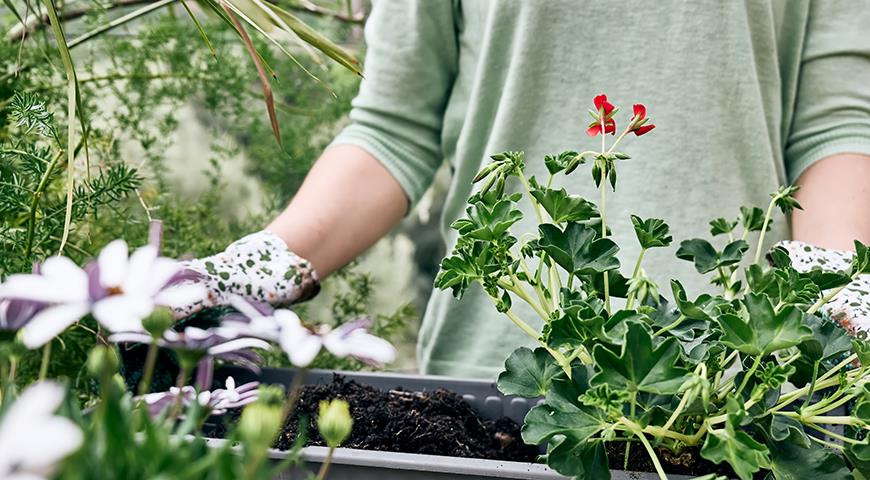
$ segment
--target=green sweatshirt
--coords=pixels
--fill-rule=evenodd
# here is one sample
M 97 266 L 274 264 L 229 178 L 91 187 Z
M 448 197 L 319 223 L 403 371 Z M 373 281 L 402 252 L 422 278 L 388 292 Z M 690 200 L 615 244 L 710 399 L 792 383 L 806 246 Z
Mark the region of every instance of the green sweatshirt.
M 644 103 L 655 130 L 641 138 L 632 137 L 619 148 L 633 157 L 620 165 L 617 193 L 608 195 L 607 218 L 619 246 L 623 274 L 629 274 L 639 251 L 628 214 L 666 219 L 675 238 L 674 247 L 648 252 L 643 266 L 668 295 L 668 278 L 681 278 L 694 295 L 705 287 L 690 263 L 674 258 L 675 247 L 686 238 L 709 237 L 709 219 L 737 216 L 740 205 L 767 206 L 769 192 L 796 180 L 807 167 L 826 156 L 848 152 L 870 154 L 870 3 L 852 0 L 644 0 L 616 2 L 573 0 L 377 0 L 365 30 L 367 46 L 364 79 L 350 115 L 351 123 L 333 143 L 358 145 L 373 155 L 396 177 L 413 205 L 429 186 L 438 167 L 446 160 L 453 174 L 440 228 L 449 252 L 457 238 L 449 223 L 463 215 L 472 179 L 491 154 L 507 150 L 525 150 L 528 175 L 547 178 L 542 156 L 567 150 L 599 150 L 601 137 L 590 138 L 584 133 L 593 97 L 603 92 L 618 107 L 617 128 L 621 131 L 634 103 Z M 419 336 L 418 359 L 423 373 L 494 378 L 512 349 L 531 342 L 494 308 L 482 289 L 474 287 L 459 301 L 448 291 L 433 291 Z M 597 202 L 598 196 L 586 165 L 569 177 L 558 176 L 568 190 Z M 769 240 L 774 242 L 788 235 L 787 220 L 777 215 Z M 537 231 L 530 211 L 514 231 Z M 529 308 L 516 311 L 536 327 L 541 324 Z

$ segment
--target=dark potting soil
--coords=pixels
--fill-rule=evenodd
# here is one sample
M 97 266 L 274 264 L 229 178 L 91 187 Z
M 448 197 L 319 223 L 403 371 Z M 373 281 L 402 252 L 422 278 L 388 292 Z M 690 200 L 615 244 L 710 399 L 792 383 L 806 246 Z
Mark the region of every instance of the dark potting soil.
M 300 417 L 307 422 L 304 426 L 308 440 L 306 445 L 324 446 L 323 442 L 317 432 L 316 421 L 320 401 L 342 398 L 349 403 L 351 415 L 354 421 L 350 438 L 343 443 L 341 447 L 370 450 L 437 455 L 534 463 L 539 453 L 537 447 L 524 444 L 520 435 L 520 426 L 508 418 L 493 420 L 484 419 L 460 396 L 446 389 L 436 389 L 430 392 L 412 392 L 399 389 L 386 391 L 357 383 L 335 374 L 331 383 L 323 385 L 310 385 L 303 387 L 294 413 L 283 428 L 275 444 L 276 448 L 286 450 L 291 449 L 299 433 Z M 698 448 L 692 447 L 675 456 L 666 450 L 657 449 L 658 458 L 667 473 L 694 476 L 716 473 L 731 478 L 737 477 L 727 464 L 716 465 L 702 458 Z M 606 443 L 610 469 L 643 472 L 656 472 L 644 447 L 639 442 L 631 446 L 627 468 L 624 467 L 625 442 Z M 227 428 L 222 424 L 210 431 L 209 435 L 224 436 Z M 241 411 L 230 412 L 226 420 L 233 424 Z
M 354 421 L 351 436 L 342 446 L 349 448 L 384 451 L 532 462 L 537 454 L 537 447 L 525 445 L 520 437 L 520 427 L 508 418 L 493 420 L 484 419 L 458 395 L 444 389 L 437 389 L 430 392 L 385 391 L 359 384 L 336 375 L 331 384 L 304 386 L 294 413 L 283 429 L 276 443 L 278 449 L 290 449 L 299 431 L 299 418 L 305 418 L 307 423 L 308 445 L 324 445 L 317 432 L 316 418 L 320 400 L 343 399 L 347 401 Z

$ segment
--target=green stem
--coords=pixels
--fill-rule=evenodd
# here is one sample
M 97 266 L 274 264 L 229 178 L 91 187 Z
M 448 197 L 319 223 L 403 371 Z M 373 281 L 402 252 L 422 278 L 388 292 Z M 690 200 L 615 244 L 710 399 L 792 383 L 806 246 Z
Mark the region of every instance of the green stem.
M 675 321 L 670 324 L 663 327 L 657 331 L 652 335 L 659 336 L 675 328 L 681 324 L 686 318 L 684 315 L 680 315 Z
M 508 283 L 500 280 L 497 284 L 509 292 L 513 293 L 528 304 L 541 318 L 545 322 L 549 322 L 549 315 L 544 308 L 532 299 L 519 282 L 519 281 L 516 277 L 512 275 L 512 283 Z
M 176 385 L 178 392 L 172 407 L 170 418 L 178 418 L 181 412 L 183 394 L 182 390 L 186 383 L 189 375 L 189 368 L 186 363 L 182 360 L 179 374 L 176 381 Z
M 739 398 L 740 395 L 748 383 L 749 380 L 754 374 L 760 365 L 763 357 L 762 355 L 757 355 L 752 365 L 745 375 L 741 383 L 735 393 L 734 396 Z
M 16 356 L 11 356 L 9 360 L 8 390 L 14 394 L 16 390 L 16 380 L 17 364 L 18 364 Z M 0 405 L 2 405 L 2 401 L 0 401 Z M 0 399 L 2 399 L 1 395 Z
M 673 425 L 687 405 L 688 399 L 689 397 L 687 393 L 684 393 L 677 407 L 662 428 L 668 431 L 672 425 Z
M 636 407 L 637 391 L 633 389 L 630 394 L 630 415 L 633 420 L 636 414 Z M 625 446 L 625 450 L 624 461 L 623 469 L 627 471 L 628 467 L 630 451 L 631 443 L 627 442 Z
M 524 258 L 521 255 L 519 263 L 521 268 L 529 280 L 529 282 L 533 287 L 536 295 L 542 307 L 547 305 L 548 303 L 545 296 L 542 291 L 538 283 L 536 283 L 535 278 L 532 274 Z
M 299 399 L 307 372 L 307 368 L 298 368 L 294 374 L 288 390 L 287 397 L 285 401 L 283 416 L 285 422 L 287 422 L 293 414 Z
M 336 447 L 330 447 L 327 455 L 324 461 L 319 470 L 316 480 L 323 480 L 325 479 L 331 463 L 335 448 Z
M 38 377 L 39 381 L 44 381 L 47 377 L 49 367 L 52 351 L 52 341 L 50 341 L 43 347 L 43 353 Z
M 660 479 L 661 480 L 667 480 L 667 476 L 654 450 L 651 445 L 645 437 L 644 433 L 644 429 L 640 428 L 640 426 L 629 420 L 623 417 L 620 421 L 628 427 L 639 439 L 648 453 L 653 464 Z
M 59 160 L 63 154 L 62 149 L 53 156 L 41 178 L 33 195 L 29 209 L 28 226 L 25 244 L 25 258 L 31 258 L 35 231 L 36 219 L 36 214 L 40 200 L 50 177 Z
M 773 210 L 775 203 L 779 198 L 777 195 L 771 201 L 768 206 L 764 219 L 755 254 L 753 263 L 758 264 L 760 259 L 766 233 L 768 229 L 768 225 L 772 215 Z
M 631 278 L 631 280 L 635 280 L 638 275 L 640 271 L 641 264 L 645 254 L 646 250 L 645 248 L 641 248 L 640 252 L 637 259 Z M 633 290 L 629 295 L 626 304 L 626 309 L 632 309 L 635 298 Z
M 570 378 L 571 374 L 570 364 L 565 356 L 557 350 L 551 348 L 544 342 L 540 338 L 537 332 L 521 319 L 510 309 L 505 312 L 505 313 L 512 322 L 525 333 L 532 338 L 542 347 L 548 351 L 551 355 L 563 369 Z
M 150 389 L 152 381 L 158 353 L 158 347 L 156 343 L 156 339 L 148 346 L 145 363 L 143 376 L 139 385 L 139 395 L 144 395 L 150 392 Z
M 602 179 L 601 188 L 601 204 L 600 208 L 601 224 L 601 238 L 606 238 L 606 179 Z M 606 270 L 603 274 L 604 291 L 605 301 L 605 308 L 609 315 L 611 308 L 609 286 L 609 276 Z M 602 150 L 604 140 L 602 139 Z M 603 129 L 602 131 L 602 136 L 603 138 Z
M 808 392 L 800 409 L 802 412 L 810 403 L 814 391 L 817 375 L 818 377 L 818 371 L 820 364 L 821 360 L 816 360 L 813 365 L 813 373 Z
M 830 437 L 845 443 L 858 444 L 864 444 L 864 440 L 858 440 L 844 436 L 826 429 L 815 424 L 809 423 L 805 423 L 803 424 Z
M 850 283 L 839 287 L 832 290 L 822 297 L 814 304 L 810 308 L 807 313 L 811 315 L 815 313 L 821 308 L 828 303 L 837 295 L 848 286 L 851 282 Z M 857 276 L 852 276 L 853 281 Z
M 535 213 L 539 223 L 544 224 L 545 223 L 544 218 L 541 212 L 540 206 L 534 197 L 531 193 L 530 186 L 524 174 L 521 170 L 516 171 L 519 178 L 528 197 L 534 208 Z

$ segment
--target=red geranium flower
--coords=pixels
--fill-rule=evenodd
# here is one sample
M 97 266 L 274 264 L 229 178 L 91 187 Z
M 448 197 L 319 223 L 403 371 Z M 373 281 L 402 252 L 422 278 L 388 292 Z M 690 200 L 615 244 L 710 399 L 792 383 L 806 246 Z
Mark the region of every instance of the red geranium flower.
M 602 132 L 602 118 L 603 120 L 604 133 L 615 134 L 616 130 L 616 125 L 613 117 L 616 112 L 616 108 L 612 104 L 608 102 L 605 93 L 594 97 L 594 104 L 596 108 L 595 112 L 590 112 L 595 119 L 595 121 L 589 124 L 586 133 L 590 136 L 595 136 Z
M 646 107 L 642 104 L 635 104 L 634 107 L 634 118 L 633 118 L 630 130 L 636 134 L 634 135 L 640 136 L 650 131 L 655 128 L 655 125 L 647 123 L 650 119 L 646 118 Z

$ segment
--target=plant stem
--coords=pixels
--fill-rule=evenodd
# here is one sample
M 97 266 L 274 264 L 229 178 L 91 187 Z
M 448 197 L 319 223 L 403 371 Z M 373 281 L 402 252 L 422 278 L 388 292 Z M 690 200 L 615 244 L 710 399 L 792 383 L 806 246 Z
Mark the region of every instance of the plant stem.
M 813 365 L 813 374 L 809 385 L 809 389 L 804 401 L 800 409 L 802 412 L 810 403 L 814 391 L 817 375 L 818 377 L 818 371 L 820 364 L 821 360 L 816 360 Z
M 16 385 L 17 359 L 14 355 L 9 358 L 9 366 L 8 385 L 7 389 L 14 394 L 16 390 Z M 0 405 L 2 405 L 2 395 L 0 395 Z
M 814 304 L 806 312 L 811 315 L 817 312 L 820 308 L 824 306 L 828 303 L 837 295 L 848 286 L 851 282 L 850 283 L 839 287 L 832 290 L 822 297 Z M 852 280 L 856 279 L 853 275 Z
M 182 360 L 179 374 L 176 381 L 176 387 L 178 390 L 177 395 L 173 404 L 170 418 L 178 418 L 181 412 L 183 394 L 182 390 L 186 383 L 190 368 L 187 366 L 187 362 L 183 361 Z
M 624 417 L 619 420 L 628 427 L 639 439 L 644 446 L 661 480 L 667 480 L 667 476 L 661 464 L 656 455 L 654 450 L 645 437 L 644 433 L 644 429 L 641 429 L 640 426 L 629 420 Z M 629 453 L 626 450 L 626 455 Z
M 38 376 L 38 380 L 41 381 L 45 380 L 47 377 L 50 362 L 52 351 L 52 341 L 49 341 L 43 348 L 43 353 L 39 372 Z
M 677 407 L 662 428 L 668 431 L 675 422 L 686 406 L 689 396 L 685 393 L 684 393 Z
M 831 431 L 812 423 L 805 423 L 803 424 L 826 435 L 830 437 L 845 443 L 858 444 L 864 444 L 864 441 L 851 438 L 847 437 Z
M 768 225 L 772 214 L 775 203 L 779 198 L 779 196 L 775 196 L 771 201 L 768 206 L 764 219 L 755 254 L 753 264 L 758 264 L 760 259 L 766 233 L 768 229 Z
M 630 280 L 635 280 L 638 275 L 640 271 L 641 264 L 645 254 L 646 250 L 645 248 L 641 248 Z M 631 309 L 633 306 L 635 298 L 634 292 L 631 292 L 627 300 L 626 305 L 626 309 Z
M 535 302 L 527 292 L 523 288 L 516 277 L 512 275 L 512 283 L 500 281 L 497 284 L 509 292 L 513 293 L 528 304 L 542 319 L 545 323 L 549 321 L 549 316 L 542 306 Z
M 606 179 L 602 179 L 601 188 L 601 204 L 600 208 L 601 226 L 601 238 L 606 238 Z M 605 300 L 605 308 L 609 315 L 611 308 L 609 288 L 609 278 L 608 271 L 604 271 L 603 274 L 604 292 Z M 604 140 L 602 138 L 602 150 Z M 603 129 L 602 131 L 602 137 L 603 135 Z
M 571 373 L 570 365 L 566 357 L 559 351 L 551 348 L 544 342 L 540 338 L 537 332 L 521 319 L 510 309 L 505 312 L 505 313 L 513 323 L 525 333 L 535 340 L 541 347 L 545 348 L 563 369 L 570 379 Z
M 157 358 L 158 351 L 158 347 L 156 343 L 156 339 L 148 346 L 145 363 L 143 376 L 139 385 L 139 395 L 144 395 L 150 392 L 150 389 Z
M 738 388 L 734 394 L 735 397 L 739 397 L 743 390 L 747 385 L 749 380 L 754 374 L 760 365 L 763 355 L 757 355 L 752 365 L 745 375 L 741 383 Z
M 633 389 L 630 394 L 630 415 L 632 419 L 635 418 L 636 411 L 636 407 L 637 391 Z M 627 442 L 625 446 L 625 450 L 624 461 L 623 469 L 627 471 L 628 467 L 631 442 Z
M 316 478 L 316 480 L 323 480 L 325 479 L 331 463 L 335 448 L 336 447 L 330 447 L 326 457 L 320 468 Z
M 60 150 L 53 156 L 41 178 L 34 193 L 32 198 L 29 212 L 28 225 L 25 247 L 25 258 L 31 258 L 34 238 L 36 219 L 36 212 L 39 205 L 39 202 L 46 187 L 50 176 L 59 160 L 65 151 Z
M 659 336 L 679 326 L 682 322 L 686 320 L 685 316 L 681 314 L 675 321 L 670 324 L 663 327 L 654 333 L 653 336 Z
M 538 203 L 533 195 L 532 197 L 530 186 L 524 174 L 521 170 L 516 171 L 519 178 L 528 197 L 534 208 L 535 213 L 539 223 L 544 224 L 545 222 Z
M 298 368 L 295 373 L 288 389 L 287 397 L 285 401 L 283 416 L 285 422 L 287 422 L 294 412 L 299 399 L 304 382 L 305 377 L 307 374 L 307 368 Z

